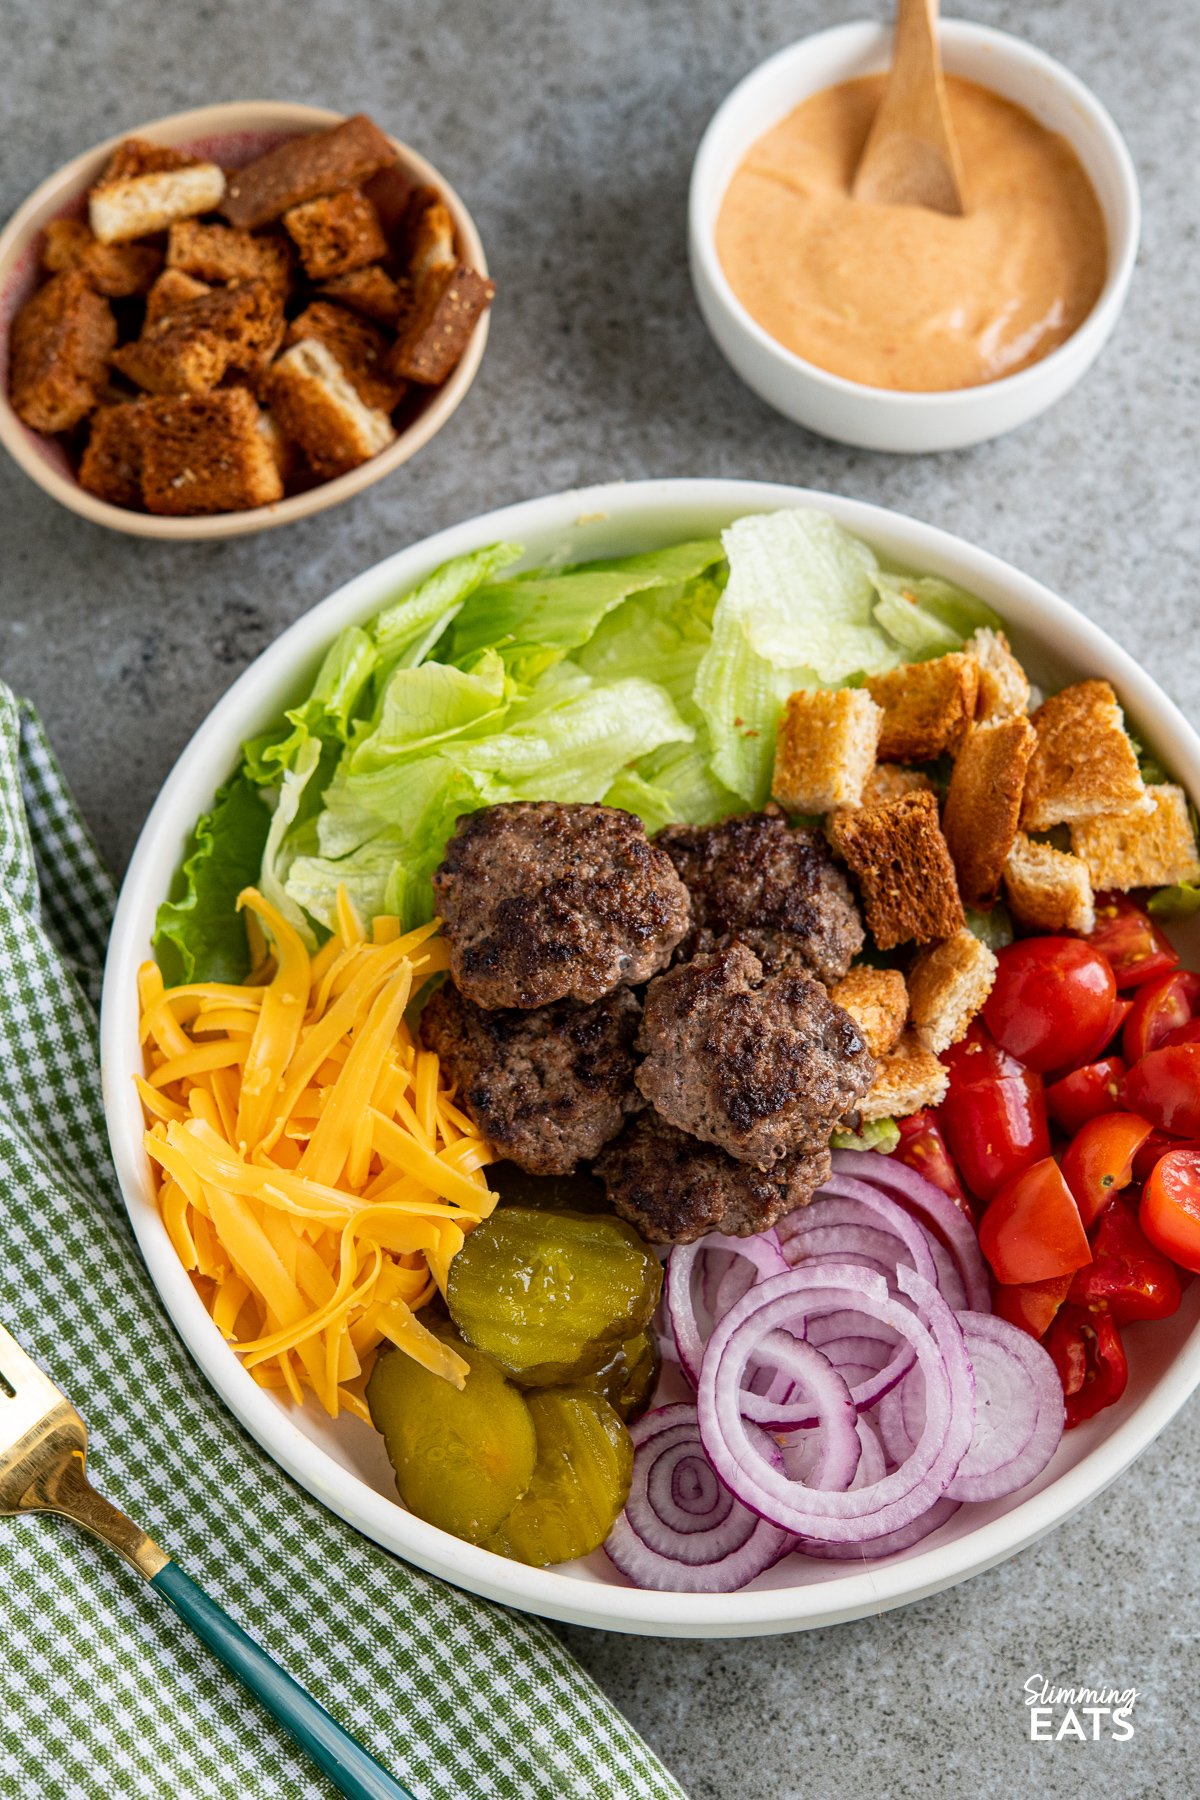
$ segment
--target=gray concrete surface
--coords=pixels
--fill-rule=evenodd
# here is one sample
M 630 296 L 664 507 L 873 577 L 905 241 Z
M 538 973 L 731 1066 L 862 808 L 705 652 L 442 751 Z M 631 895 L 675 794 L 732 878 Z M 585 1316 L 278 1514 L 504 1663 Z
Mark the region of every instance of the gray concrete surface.
M 1009 558 L 1073 599 L 1141 658 L 1179 703 L 1200 711 L 1196 422 L 1200 376 L 1195 144 L 1200 86 L 1193 0 L 968 0 L 969 16 L 1030 37 L 1092 84 L 1126 132 L 1143 184 L 1147 223 L 1130 303 L 1114 341 L 1084 385 L 1039 423 L 979 451 L 908 462 L 840 450 L 791 428 L 738 386 L 695 315 L 684 264 L 684 201 L 690 158 L 711 109 L 743 71 L 798 34 L 860 12 L 842 0 L 329 0 L 170 4 L 163 0 L 9 0 L 0 90 L 5 125 L 0 210 L 5 216 L 51 168 L 111 132 L 174 108 L 242 95 L 301 99 L 366 110 L 435 159 L 475 209 L 500 287 L 489 354 L 469 402 L 417 464 L 348 506 L 300 527 L 215 547 L 155 548 L 89 528 L 56 508 L 6 462 L 0 468 L 0 674 L 38 703 L 107 855 L 120 868 L 158 785 L 187 737 L 237 672 L 289 621 L 344 579 L 394 548 L 493 505 L 591 479 L 713 473 L 801 481 L 882 502 L 952 529 Z M 851 1796 L 1187 1796 L 1200 1793 L 1195 1761 L 1200 1410 L 1195 1407 L 1075 1523 L 1005 1567 L 912 1609 L 812 1636 L 723 1644 L 669 1644 L 568 1632 L 576 1652 L 678 1772 L 696 1800 L 842 1800 Z M 1021 1684 L 1037 1672 L 1057 1681 L 1139 1688 L 1131 1742 L 1029 1744 Z

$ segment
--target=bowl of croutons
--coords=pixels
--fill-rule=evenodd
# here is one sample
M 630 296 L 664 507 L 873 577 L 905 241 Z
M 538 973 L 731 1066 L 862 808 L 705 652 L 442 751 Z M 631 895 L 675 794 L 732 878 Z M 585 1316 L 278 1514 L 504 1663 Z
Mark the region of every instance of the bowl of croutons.
M 430 163 L 365 117 L 289 103 L 244 101 L 175 114 L 124 133 L 74 159 L 36 189 L 0 234 L 0 442 L 41 489 L 86 519 L 135 535 L 188 541 L 242 535 L 307 517 L 384 478 L 428 443 L 462 401 L 483 357 L 493 290 L 476 226 L 461 200 Z

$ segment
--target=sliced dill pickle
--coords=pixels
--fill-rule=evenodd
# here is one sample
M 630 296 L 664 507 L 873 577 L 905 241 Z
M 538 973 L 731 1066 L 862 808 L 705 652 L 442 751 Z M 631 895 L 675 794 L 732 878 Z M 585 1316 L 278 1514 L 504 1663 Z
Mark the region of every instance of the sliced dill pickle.
M 537 1435 L 537 1462 L 529 1488 L 485 1546 L 507 1557 L 534 1565 L 555 1564 L 588 1554 L 606 1539 L 629 1494 L 633 1462 L 633 1444 L 625 1425 L 602 1395 L 579 1386 L 537 1392 L 527 1400 Z
M 468 1541 L 480 1544 L 503 1521 L 531 1484 L 537 1453 L 534 1425 L 525 1398 L 486 1354 L 448 1337 L 471 1367 L 462 1390 L 425 1369 L 397 1348 L 379 1355 L 367 1385 L 366 1395 L 372 1421 L 383 1436 L 401 1499 L 414 1515 Z
M 662 1367 L 656 1331 L 651 1327 L 619 1346 L 603 1367 L 587 1378 L 584 1384 L 602 1394 L 627 1425 L 637 1419 L 649 1406 Z
M 451 1264 L 446 1296 L 451 1318 L 464 1339 L 489 1353 L 513 1379 L 525 1386 L 545 1386 L 577 1380 L 605 1365 L 617 1347 L 644 1329 L 658 1301 L 662 1280 L 661 1266 L 632 1226 L 611 1216 L 544 1211 L 504 1206 L 473 1230 Z

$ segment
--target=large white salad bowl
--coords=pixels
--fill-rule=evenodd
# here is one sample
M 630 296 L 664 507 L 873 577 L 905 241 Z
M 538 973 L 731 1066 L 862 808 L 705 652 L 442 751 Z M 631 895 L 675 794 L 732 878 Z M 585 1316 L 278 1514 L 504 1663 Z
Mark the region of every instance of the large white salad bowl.
M 1111 1483 L 1166 1425 L 1200 1382 L 1200 1283 L 1193 1283 L 1174 1319 L 1130 1330 L 1131 1380 L 1122 1401 L 1069 1435 L 1041 1479 L 1011 1500 L 967 1507 L 916 1548 L 870 1566 L 789 1558 L 742 1592 L 709 1596 L 640 1591 L 626 1584 L 600 1551 L 580 1564 L 532 1569 L 463 1543 L 406 1513 L 398 1501 L 380 1439 L 353 1418 L 330 1422 L 315 1406 L 297 1413 L 257 1386 L 222 1339 L 172 1249 L 155 1205 L 132 1072 L 140 1068 L 135 971 L 149 951 L 155 910 L 167 891 L 194 822 L 237 761 L 241 744 L 304 692 L 328 643 L 342 626 L 366 618 L 450 557 L 502 538 L 525 546 L 529 563 L 634 553 L 717 530 L 743 514 L 804 504 L 822 507 L 890 560 L 961 583 L 998 609 L 1034 678 L 1046 689 L 1086 675 L 1111 679 L 1140 735 L 1193 794 L 1200 794 L 1200 739 L 1170 700 L 1122 649 L 1062 599 L 998 559 L 926 524 L 862 503 L 780 485 L 726 480 L 666 480 L 575 490 L 520 504 L 461 524 L 396 553 L 350 582 L 296 622 L 243 674 L 200 726 L 151 809 L 125 878 L 108 956 L 101 1021 L 104 1097 L 115 1162 L 129 1215 L 152 1279 L 177 1329 L 214 1388 L 262 1448 L 323 1504 L 398 1556 L 468 1589 L 522 1610 L 580 1624 L 657 1635 L 716 1637 L 779 1632 L 839 1623 L 922 1598 L 1002 1561 L 1060 1524 Z

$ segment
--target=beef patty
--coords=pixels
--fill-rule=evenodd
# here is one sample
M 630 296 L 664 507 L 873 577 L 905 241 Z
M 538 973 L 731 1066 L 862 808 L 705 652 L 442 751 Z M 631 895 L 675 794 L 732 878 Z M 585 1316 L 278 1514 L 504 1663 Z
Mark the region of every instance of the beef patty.
M 668 825 L 654 841 L 666 851 L 691 894 L 693 928 L 679 948 L 683 958 L 721 946 L 737 938 L 750 946 L 768 969 L 787 966 L 802 968 L 827 984 L 843 977 L 864 942 L 863 927 L 848 881 L 834 861 L 824 835 L 815 828 L 791 828 L 778 808 L 738 815 L 709 826 Z
M 611 1206 L 649 1241 L 663 1243 L 690 1242 L 712 1231 L 746 1237 L 766 1230 L 782 1216 L 807 1203 L 830 1174 L 830 1156 L 827 1147 L 809 1154 L 794 1153 L 763 1171 L 729 1156 L 720 1148 L 683 1133 L 650 1109 L 638 1115 L 596 1161 L 595 1172 L 603 1179 Z
M 457 1087 L 459 1104 L 497 1151 L 533 1175 L 564 1175 L 595 1155 L 621 1129 L 628 1114 L 641 1104 L 634 1083 L 634 1045 L 640 1017 L 638 1001 L 624 988 L 588 1006 L 563 1000 L 535 1010 L 484 1010 L 447 982 L 431 997 L 422 1014 L 420 1032 L 423 1044 L 438 1054 L 446 1075 Z
M 620 985 L 641 983 L 668 964 L 689 923 L 689 897 L 666 852 L 650 843 L 635 815 L 600 805 L 521 802 L 493 806 L 460 818 L 434 882 L 437 905 L 445 923 L 455 981 L 464 994 L 484 1008 L 532 1008 L 565 998 L 591 1003 Z
M 679 965 L 650 983 L 645 995 L 642 1029 L 637 1047 L 646 1053 L 637 1073 L 637 1086 L 660 1114 L 679 1129 L 720 1146 L 737 1159 L 764 1169 L 793 1152 L 811 1153 L 824 1149 L 835 1125 L 870 1087 L 876 1068 L 857 1025 L 811 977 L 786 968 L 767 975 L 758 957 L 744 944 L 736 943 Z

